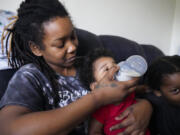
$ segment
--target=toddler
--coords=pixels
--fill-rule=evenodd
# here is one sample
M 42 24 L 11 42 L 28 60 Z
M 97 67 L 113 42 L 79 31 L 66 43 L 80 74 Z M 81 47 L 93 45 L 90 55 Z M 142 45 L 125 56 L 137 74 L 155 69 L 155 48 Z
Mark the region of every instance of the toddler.
M 151 64 L 146 74 L 146 83 L 149 88 L 150 88 L 151 92 L 146 95 L 146 98 L 152 103 L 154 110 L 154 112 L 152 118 L 151 126 L 152 134 L 155 135 L 180 135 L 180 56 L 174 55 L 176 56 L 165 56 L 158 59 Z

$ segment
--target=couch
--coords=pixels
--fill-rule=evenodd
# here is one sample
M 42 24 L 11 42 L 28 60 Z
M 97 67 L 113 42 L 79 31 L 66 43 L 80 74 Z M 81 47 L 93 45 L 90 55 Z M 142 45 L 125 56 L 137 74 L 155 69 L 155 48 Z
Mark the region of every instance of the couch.
M 96 35 L 92 33 L 85 30 L 80 29 L 76 29 L 77 34 L 79 42 L 79 47 L 77 53 L 78 56 L 82 56 L 84 55 L 90 50 L 97 47 L 104 47 L 112 51 L 115 56 L 116 63 L 117 62 L 124 60 L 131 55 L 140 55 L 144 57 L 147 61 L 148 65 L 149 64 L 153 61 L 152 60 L 156 58 L 164 55 L 164 54 L 161 50 L 156 47 L 152 45 L 149 45 L 139 44 L 135 42 L 119 36 L 107 35 Z M 0 100 L 5 90 L 10 79 L 16 70 L 17 69 L 2 69 L 4 70 L 0 70 Z

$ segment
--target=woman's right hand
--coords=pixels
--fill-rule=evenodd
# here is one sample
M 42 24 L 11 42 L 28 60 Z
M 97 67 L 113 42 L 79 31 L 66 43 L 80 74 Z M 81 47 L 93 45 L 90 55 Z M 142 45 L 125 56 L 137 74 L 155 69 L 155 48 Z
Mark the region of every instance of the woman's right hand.
M 94 93 L 98 101 L 97 101 L 100 106 L 102 106 L 108 104 L 114 103 L 120 101 L 121 101 L 130 93 L 135 90 L 135 85 L 137 84 L 138 78 L 135 78 L 131 80 L 127 81 L 121 82 L 114 80 L 114 74 L 117 72 L 118 68 L 116 67 L 112 67 L 108 73 L 103 77 L 103 79 L 96 83 L 92 92 L 93 93 Z

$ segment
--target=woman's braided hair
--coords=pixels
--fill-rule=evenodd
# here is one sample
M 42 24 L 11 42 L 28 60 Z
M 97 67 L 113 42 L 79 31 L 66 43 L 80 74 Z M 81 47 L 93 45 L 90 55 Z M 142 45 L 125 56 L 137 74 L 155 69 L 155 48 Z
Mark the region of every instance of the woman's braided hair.
M 7 50 L 8 42 L 10 42 L 10 49 L 11 47 L 9 63 L 13 68 L 18 68 L 28 63 L 33 63 L 39 67 L 40 69 L 45 75 L 51 83 L 52 87 L 54 91 L 54 96 L 56 104 L 57 104 L 59 100 L 58 91 L 57 76 L 50 66 L 46 63 L 43 57 L 39 57 L 33 54 L 30 48 L 30 42 L 36 44 L 40 49 L 44 49 L 43 46 L 44 48 L 42 41 L 44 34 L 43 23 L 49 21 L 54 18 L 57 17 L 69 17 L 69 15 L 64 6 L 57 0 L 25 0 L 25 1 L 21 3 L 20 7 L 18 10 L 18 18 L 11 29 L 7 29 L 9 30 L 8 36 L 7 34 L 6 48 L 6 52 L 8 52 Z M 12 35 L 12 39 L 10 39 L 11 34 Z

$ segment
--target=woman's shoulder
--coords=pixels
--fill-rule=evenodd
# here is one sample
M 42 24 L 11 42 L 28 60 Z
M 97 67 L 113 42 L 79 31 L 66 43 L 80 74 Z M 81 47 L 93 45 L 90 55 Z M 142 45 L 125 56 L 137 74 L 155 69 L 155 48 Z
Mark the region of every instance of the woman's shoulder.
M 24 65 L 23 66 L 19 68 L 15 74 L 16 74 L 29 75 L 27 74 L 36 75 L 37 74 L 42 75 L 43 74 L 39 68 L 38 67 L 38 66 L 32 63 Z
M 27 71 L 32 72 L 30 71 L 34 72 L 32 71 L 36 72 L 40 71 L 38 67 L 39 66 L 34 65 L 36 64 L 30 63 L 29 64 L 23 65 L 23 66 L 19 68 L 17 72 L 23 72 Z
M 27 64 L 19 68 L 13 76 L 12 79 L 16 79 L 16 81 L 19 77 L 19 79 L 22 78 L 28 78 L 30 80 L 34 79 L 38 80 L 36 79 L 41 80 L 45 80 L 43 79 L 47 80 L 45 76 L 38 67 L 38 66 L 32 63 L 28 64 Z

